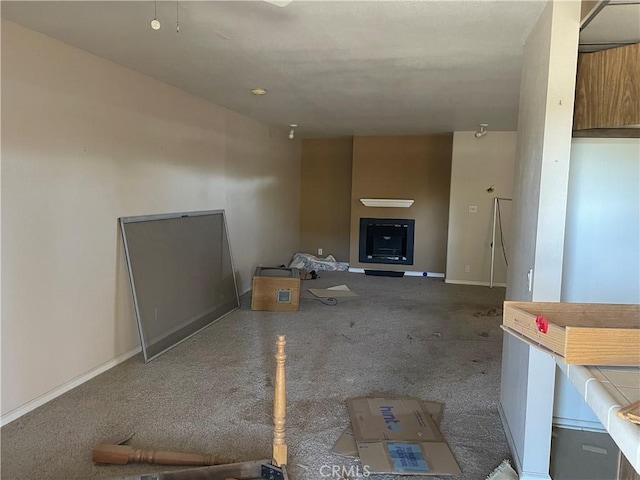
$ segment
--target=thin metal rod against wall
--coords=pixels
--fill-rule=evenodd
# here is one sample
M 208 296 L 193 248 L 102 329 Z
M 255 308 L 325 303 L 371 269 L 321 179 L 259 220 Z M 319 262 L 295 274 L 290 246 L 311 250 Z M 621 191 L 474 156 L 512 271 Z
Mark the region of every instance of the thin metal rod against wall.
M 490 288 L 493 288 L 494 280 L 494 270 L 495 256 L 496 224 L 498 220 L 499 204 L 500 201 L 513 201 L 510 198 L 494 197 L 493 216 L 492 234 L 491 247 L 491 257 L 490 280 Z M 502 227 L 500 224 L 501 236 L 502 234 Z M 500 221 L 501 224 L 501 218 Z

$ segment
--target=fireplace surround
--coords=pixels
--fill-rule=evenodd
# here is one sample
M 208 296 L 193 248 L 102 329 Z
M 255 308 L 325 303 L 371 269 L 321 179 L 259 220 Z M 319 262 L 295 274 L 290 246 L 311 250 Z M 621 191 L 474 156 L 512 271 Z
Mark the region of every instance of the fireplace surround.
M 364 263 L 370 263 L 400 265 L 414 265 L 414 243 L 415 219 L 360 218 L 359 248 L 359 262 Z

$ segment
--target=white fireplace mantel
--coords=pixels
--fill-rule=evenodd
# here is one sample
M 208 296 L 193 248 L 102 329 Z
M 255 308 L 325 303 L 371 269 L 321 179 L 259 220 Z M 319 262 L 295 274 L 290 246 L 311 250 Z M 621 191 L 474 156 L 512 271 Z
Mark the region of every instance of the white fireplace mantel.
M 360 201 L 364 206 L 369 207 L 385 207 L 404 208 L 408 208 L 414 203 L 414 199 L 387 199 L 365 198 L 361 198 Z

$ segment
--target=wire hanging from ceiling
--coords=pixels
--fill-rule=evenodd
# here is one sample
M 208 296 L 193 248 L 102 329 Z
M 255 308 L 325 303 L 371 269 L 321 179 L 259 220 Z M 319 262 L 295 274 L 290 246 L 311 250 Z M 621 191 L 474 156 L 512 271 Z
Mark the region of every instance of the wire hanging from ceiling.
M 151 28 L 156 31 L 161 28 L 161 24 L 157 17 L 157 0 L 154 0 L 154 17 L 151 23 Z M 180 29 L 180 23 L 179 4 L 179 0 L 176 0 L 176 33 L 179 33 Z
M 502 251 L 506 266 L 508 267 L 508 262 L 504 241 L 504 237 L 502 223 L 500 205 L 500 198 L 498 198 L 496 202 L 498 222 L 499 226 L 500 238 Z
M 180 26 L 179 15 L 179 0 L 176 0 L 176 33 L 179 33 Z
M 492 288 L 494 285 L 494 265 L 495 257 L 496 235 L 496 227 L 499 227 L 500 238 L 500 242 L 505 264 L 508 268 L 509 264 L 505 247 L 501 208 L 500 201 L 512 201 L 511 198 L 494 197 L 493 220 L 492 234 L 490 246 L 491 250 L 491 263 L 489 287 Z

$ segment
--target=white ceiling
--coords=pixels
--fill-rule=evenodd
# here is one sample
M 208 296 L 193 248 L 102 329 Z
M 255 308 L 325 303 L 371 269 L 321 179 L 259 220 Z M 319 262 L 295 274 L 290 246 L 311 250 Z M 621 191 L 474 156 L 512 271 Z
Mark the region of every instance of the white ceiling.
M 610 0 L 580 32 L 581 51 L 589 51 L 612 47 L 617 44 L 621 45 L 633 43 L 640 43 L 640 0 Z
M 523 43 L 545 4 L 542 0 L 522 1 L 335 1 L 327 2 L 295 0 L 284 8 L 262 1 L 160 1 L 157 6 L 162 28 L 156 32 L 149 27 L 154 15 L 154 2 L 43 1 L 2 2 L 2 17 L 165 82 L 266 123 L 282 127 L 297 122 L 299 136 L 328 136 L 380 134 L 421 134 L 475 129 L 479 123 L 488 123 L 491 130 L 514 130 L 516 126 Z M 263 97 L 252 96 L 251 88 L 264 87 L 269 93 Z M 180 31 L 176 34 L 176 5 L 179 9 Z

